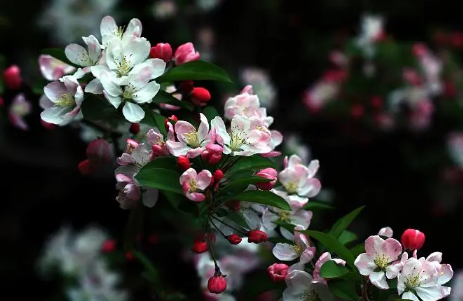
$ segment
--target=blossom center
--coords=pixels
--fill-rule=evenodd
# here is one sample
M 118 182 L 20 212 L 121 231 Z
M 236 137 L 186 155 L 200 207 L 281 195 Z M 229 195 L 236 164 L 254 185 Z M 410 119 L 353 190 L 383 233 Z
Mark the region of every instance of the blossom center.
M 297 188 L 298 186 L 296 183 L 292 182 L 287 182 L 289 183 L 285 183 L 284 186 L 287 192 L 291 194 L 293 194 L 297 192 Z
M 63 94 L 62 96 L 58 98 L 58 99 L 55 103 L 56 106 L 62 107 L 66 107 L 75 105 L 75 101 L 74 101 L 73 97 L 68 94 Z
M 124 55 L 122 58 L 123 59 L 119 62 L 116 62 L 117 69 L 119 77 L 120 76 L 124 76 L 128 74 L 131 69 L 131 66 L 130 61 L 128 57 Z M 131 56 L 130 54 L 129 58 Z
M 296 244 L 292 246 L 293 249 L 295 253 L 298 253 L 296 254 L 301 255 L 303 251 L 303 248 L 300 246 Z
M 120 26 L 116 29 L 115 34 L 118 38 L 122 39 L 122 37 L 125 31 L 125 26 Z
M 388 257 L 383 254 L 384 255 L 378 255 L 374 258 L 374 262 L 376 266 L 383 270 L 384 269 L 387 267 L 390 260 L 389 257 Z
M 195 192 L 197 189 L 197 183 L 195 179 L 191 179 L 189 182 L 190 185 L 189 190 L 191 192 Z
M 281 221 L 286 222 L 290 222 L 291 213 L 289 211 L 285 211 L 283 210 L 278 213 L 278 219 Z
M 313 290 L 309 290 L 311 291 L 307 291 L 299 295 L 299 300 L 304 301 L 320 301 L 318 294 Z
M 189 132 L 184 134 L 184 136 L 186 140 L 188 145 L 195 147 L 200 147 L 200 142 L 198 138 L 198 135 L 196 131 L 193 130 Z
M 413 289 L 419 286 L 421 282 L 420 274 L 415 274 L 417 275 L 412 275 L 409 277 L 405 277 L 405 286 L 409 289 Z
M 229 146 L 232 151 L 236 151 L 240 150 L 242 145 L 245 144 L 245 140 L 246 136 L 245 133 L 244 133 L 240 131 L 232 131 L 231 135 L 231 139 L 230 144 Z

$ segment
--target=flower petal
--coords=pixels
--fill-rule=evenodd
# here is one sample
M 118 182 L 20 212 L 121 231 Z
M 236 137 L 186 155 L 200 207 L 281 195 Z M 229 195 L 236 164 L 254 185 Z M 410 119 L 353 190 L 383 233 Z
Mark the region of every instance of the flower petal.
M 134 123 L 138 123 L 145 117 L 145 113 L 143 109 L 138 105 L 130 102 L 126 102 L 123 108 L 123 114 L 124 116 L 129 122 Z
M 285 261 L 291 261 L 296 259 L 300 256 L 295 251 L 292 245 L 284 243 L 277 243 L 273 249 L 272 252 L 275 257 L 280 260 Z
M 77 65 L 85 67 L 87 66 L 91 66 L 92 64 L 90 57 L 86 49 L 80 45 L 76 44 L 70 44 L 66 46 L 65 50 L 65 54 L 68 59 L 68 60 Z

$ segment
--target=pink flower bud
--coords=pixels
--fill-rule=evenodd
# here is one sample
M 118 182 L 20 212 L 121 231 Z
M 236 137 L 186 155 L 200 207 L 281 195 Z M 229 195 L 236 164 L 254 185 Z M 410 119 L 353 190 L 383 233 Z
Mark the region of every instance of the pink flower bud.
M 284 281 L 286 276 L 288 273 L 288 265 L 280 263 L 274 263 L 267 268 L 267 271 L 270 277 L 273 282 L 279 282 Z
M 104 242 L 101 249 L 103 253 L 109 253 L 116 249 L 116 241 L 111 239 L 104 241 Z
M 217 144 L 213 144 L 211 143 L 207 145 L 205 150 L 201 153 L 201 158 L 209 164 L 214 165 L 219 163 L 222 157 L 223 149 L 223 147 Z
M 217 170 L 213 173 L 213 177 L 215 182 L 219 182 L 224 176 L 224 174 L 222 170 L 219 169 Z
M 424 233 L 423 233 L 418 230 L 412 229 L 409 229 L 405 230 L 401 237 L 401 242 L 405 249 L 416 250 L 420 249 L 423 245 L 425 241 L 425 237 Z
M 180 156 L 179 158 L 178 156 L 177 162 L 178 166 L 183 170 L 186 170 L 190 168 L 191 164 L 189 158 L 185 156 Z
M 208 250 L 208 246 L 206 242 L 204 241 L 195 241 L 193 244 L 192 251 L 195 253 L 200 254 L 206 252 Z
M 88 158 L 91 162 L 93 164 L 110 163 L 113 157 L 113 153 L 111 144 L 104 139 L 99 138 L 101 139 L 96 139 L 89 143 L 87 147 L 86 152 Z
M 150 55 L 151 58 L 158 58 L 163 60 L 166 62 L 170 61 L 172 59 L 172 55 L 173 51 L 171 45 L 167 43 L 158 43 L 157 45 L 151 48 Z
M 260 230 L 252 230 L 248 232 L 248 241 L 252 243 L 259 243 L 267 241 L 268 237 L 266 233 Z
M 138 123 L 132 123 L 129 129 L 130 133 L 134 135 L 137 135 L 140 131 L 140 124 Z
M 181 65 L 187 62 L 198 60 L 200 57 L 200 53 L 195 51 L 195 49 L 192 43 L 188 42 L 178 47 L 174 54 L 175 64 L 177 65 Z
M 211 97 L 210 93 L 207 89 L 200 87 L 194 87 L 190 94 L 192 102 L 197 106 L 204 106 L 210 101 Z
M 10 89 L 18 89 L 21 87 L 22 81 L 21 75 L 20 72 L 21 72 L 19 67 L 15 65 L 13 65 L 3 71 L 3 79 L 6 87 Z
M 235 245 L 239 244 L 242 240 L 242 238 L 236 234 L 232 234 L 228 236 L 227 235 L 227 239 L 230 243 L 231 244 Z
M 227 286 L 227 283 L 225 278 L 220 272 L 216 272 L 216 274 L 208 280 L 208 288 L 211 293 L 219 294 L 226 290 Z
M 255 175 L 266 179 L 270 179 L 271 181 L 270 182 L 266 182 L 256 183 L 255 185 L 259 188 L 263 190 L 271 190 L 274 186 L 276 184 L 278 172 L 275 169 L 271 168 L 266 168 L 261 170 Z
M 194 86 L 194 81 L 190 81 L 192 80 L 188 81 L 184 81 L 180 83 L 180 90 L 181 90 L 185 93 L 189 93 L 193 90 Z

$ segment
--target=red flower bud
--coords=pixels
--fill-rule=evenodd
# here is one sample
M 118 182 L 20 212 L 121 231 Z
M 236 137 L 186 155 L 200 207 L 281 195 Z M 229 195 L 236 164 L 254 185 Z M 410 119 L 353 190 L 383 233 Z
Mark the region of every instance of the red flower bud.
M 131 134 L 136 135 L 140 132 L 140 124 L 138 123 L 132 123 L 129 130 Z
M 178 121 L 178 118 L 174 115 L 172 115 L 172 116 L 165 119 L 164 124 L 166 129 L 169 130 L 168 126 L 168 122 L 172 123 L 173 124 Z
M 423 245 L 425 241 L 425 237 L 424 233 L 423 233 L 418 230 L 412 229 L 409 229 L 405 230 L 401 237 L 401 242 L 405 249 L 415 250 L 419 250 Z
M 270 277 L 273 282 L 279 282 L 284 281 L 286 276 L 288 273 L 288 265 L 280 263 L 274 263 L 267 268 L 267 271 Z
M 219 294 L 226 290 L 227 286 L 227 283 L 225 278 L 220 272 L 216 272 L 216 274 L 208 280 L 208 288 L 210 292 L 215 294 Z
M 192 102 L 197 106 L 205 106 L 206 104 L 211 98 L 210 92 L 206 89 L 201 87 L 194 87 L 190 94 Z
M 263 190 L 271 190 L 274 186 L 276 184 L 278 172 L 275 169 L 271 168 L 266 168 L 261 170 L 255 175 L 265 179 L 269 179 L 272 181 L 268 182 L 264 182 L 256 183 L 255 185 L 259 188 Z
M 266 233 L 260 230 L 252 230 L 248 232 L 248 241 L 254 243 L 259 243 L 267 241 L 268 237 Z
M 22 83 L 21 72 L 19 67 L 15 65 L 13 65 L 8 68 L 4 70 L 3 75 L 4 85 L 10 89 L 18 89 L 20 88 Z
M 242 238 L 236 234 L 232 234 L 228 236 L 227 235 L 227 239 L 231 244 L 235 245 L 239 244 L 242 240 Z
M 208 250 L 208 246 L 206 242 L 204 241 L 195 241 L 193 244 L 192 251 L 198 254 L 200 254 L 206 252 Z
M 116 247 L 116 241 L 114 240 L 105 240 L 103 244 L 101 250 L 102 248 L 102 252 L 107 253 L 112 252 Z
M 180 156 L 179 158 L 178 156 L 177 162 L 178 166 L 183 170 L 186 170 L 190 168 L 191 164 L 189 158 L 185 156 Z
M 94 140 L 89 143 L 86 150 L 86 154 L 88 158 L 94 166 L 96 166 L 101 163 L 110 163 L 113 157 L 113 153 L 111 144 L 104 139 L 100 138 Z
M 129 252 L 126 252 L 125 256 L 128 261 L 133 261 L 135 258 L 132 252 L 131 251 L 127 251 Z
M 218 164 L 221 160 L 223 151 L 223 147 L 217 144 L 215 144 L 211 143 L 207 145 L 205 150 L 201 153 L 201 158 L 208 163 L 212 165 Z
M 189 93 L 193 90 L 194 86 L 194 81 L 190 81 L 185 81 L 181 82 L 179 88 L 185 93 Z
M 213 173 L 213 177 L 216 182 L 219 182 L 224 176 L 224 172 L 223 174 L 222 170 L 219 169 L 217 170 Z
M 157 45 L 152 47 L 150 53 L 150 57 L 153 58 L 158 58 L 163 60 L 166 62 L 170 61 L 172 59 L 172 55 L 173 51 L 171 46 L 167 43 L 158 43 Z

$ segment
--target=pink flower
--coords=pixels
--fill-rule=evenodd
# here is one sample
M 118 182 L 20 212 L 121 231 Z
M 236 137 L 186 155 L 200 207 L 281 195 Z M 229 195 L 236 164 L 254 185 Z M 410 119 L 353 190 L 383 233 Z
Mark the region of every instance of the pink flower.
M 320 270 L 323 264 L 329 260 L 333 260 L 336 264 L 344 266 L 346 262 L 344 260 L 335 258 L 334 259 L 332 258 L 330 253 L 328 252 L 324 252 L 326 253 L 321 254 L 317 261 L 316 261 L 314 269 L 313 274 L 314 281 L 320 281 L 326 284 L 326 280 L 320 276 Z
M 319 166 L 318 160 L 312 160 L 308 167 L 304 166 L 301 159 L 296 155 L 289 156 L 289 160 L 285 159 L 286 164 L 285 169 L 281 171 L 279 175 L 279 179 L 286 191 L 290 194 L 296 194 L 300 196 L 313 197 L 317 195 L 321 189 L 321 185 L 320 181 L 316 178 L 314 178 Z
M 178 141 L 175 141 L 173 137 L 166 142 L 169 152 L 173 155 L 178 157 L 179 156 L 185 155 L 190 158 L 194 158 L 200 155 L 206 146 L 210 141 L 209 128 L 209 124 L 207 119 L 204 114 L 200 113 L 200 125 L 197 129 L 187 121 L 180 120 L 175 123 L 175 131 Z
M 192 43 L 188 42 L 178 47 L 174 55 L 175 64 L 177 65 L 181 65 L 187 62 L 198 60 L 199 60 L 200 56 L 200 53 L 195 51 L 195 49 Z
M 323 283 L 315 281 L 310 274 L 304 271 L 300 270 L 294 270 L 289 272 L 285 279 L 287 287 L 283 293 L 282 301 L 289 301 L 310 300 L 314 299 L 315 300 L 333 300 L 333 296 L 329 290 L 327 285 Z M 310 297 L 310 299 L 306 298 Z
M 30 114 L 32 109 L 30 102 L 26 99 L 24 94 L 20 93 L 15 96 L 9 108 L 8 116 L 11 123 L 16 127 L 23 130 L 28 130 L 28 126 L 24 119 L 24 117 Z
M 63 76 L 71 73 L 75 71 L 75 68 L 49 55 L 40 55 L 38 59 L 41 73 L 44 78 L 50 81 L 55 81 Z
M 169 151 L 166 142 L 168 140 L 173 140 L 174 138 L 174 130 L 172 125 L 169 121 L 167 124 L 168 129 L 167 138 L 168 139 L 164 139 L 164 136 L 160 132 L 158 129 L 151 129 L 147 132 L 146 137 L 147 141 L 151 146 L 153 154 L 154 155 L 160 156 L 165 155 L 169 155 Z
M 210 184 L 212 179 L 212 175 L 210 171 L 204 170 L 199 173 L 198 174 L 194 168 L 189 168 L 180 176 L 179 181 L 182 186 L 185 196 L 189 199 L 196 202 L 200 202 L 205 200 L 205 195 L 200 191 L 204 191 Z
M 386 278 L 391 279 L 396 277 L 400 267 L 401 266 L 392 264 L 393 262 L 397 260 L 402 251 L 402 246 L 398 241 L 392 238 L 384 239 L 377 235 L 371 236 L 365 241 L 365 247 L 366 253 L 361 253 L 356 259 L 354 263 L 361 275 L 368 276 L 373 285 L 374 285 L 381 289 L 388 289 L 389 287 Z

